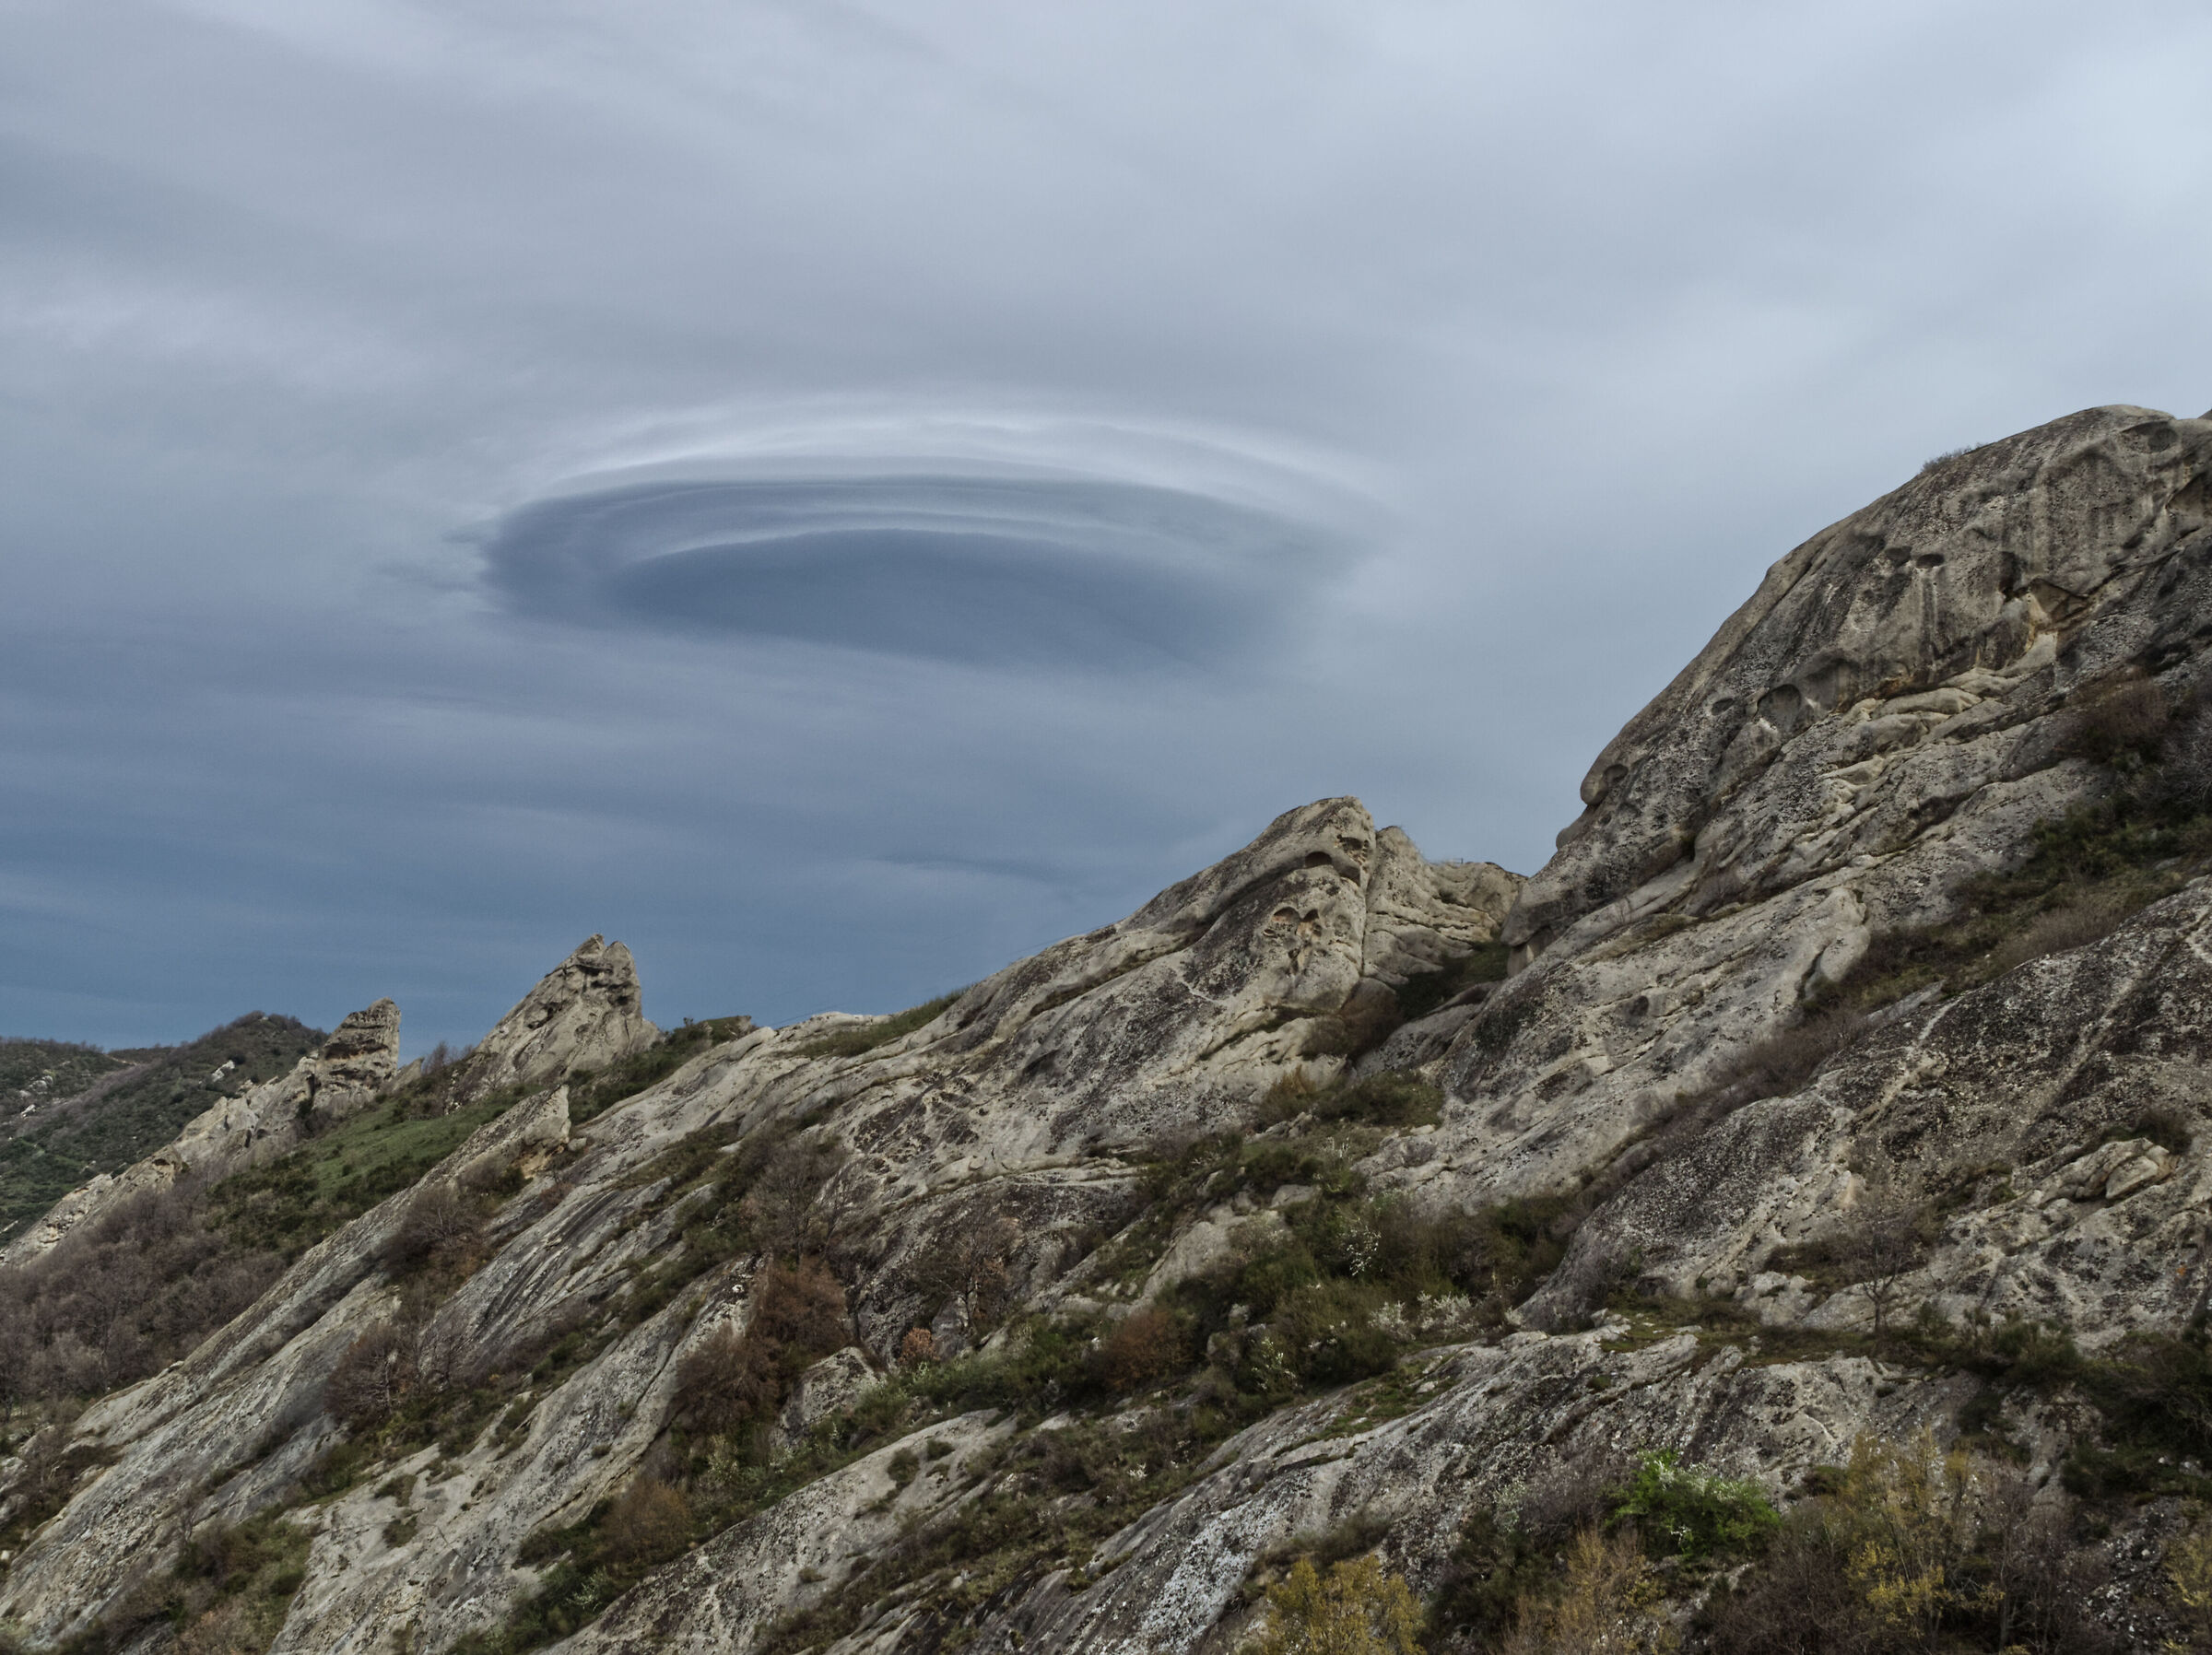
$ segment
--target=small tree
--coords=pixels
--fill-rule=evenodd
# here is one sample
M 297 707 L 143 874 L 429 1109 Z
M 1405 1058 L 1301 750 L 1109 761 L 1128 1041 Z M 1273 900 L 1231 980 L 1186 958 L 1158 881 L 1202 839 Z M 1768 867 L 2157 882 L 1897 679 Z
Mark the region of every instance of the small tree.
M 1945 1453 L 1925 1426 L 1912 1440 L 1899 1445 L 1863 1435 L 1854 1444 L 1840 1500 L 1850 1532 L 1845 1576 L 1877 1622 L 1926 1642 L 1934 1639 L 1945 1607 L 1957 1601 L 1954 1578 L 1971 1534 L 1967 1497 L 1971 1484 L 1967 1454 L 1960 1449 Z
M 940 1303 L 958 1300 L 964 1309 L 969 1329 L 978 1337 L 994 1325 L 1006 1309 L 1013 1287 L 1012 1257 L 1021 1237 L 1015 1220 L 1004 1214 L 992 1214 L 966 1223 L 930 1251 L 915 1273 L 916 1283 L 927 1296 Z
M 1854 1211 L 1838 1250 L 1871 1312 L 1877 1350 L 1884 1349 L 1890 1321 L 1903 1297 L 1906 1278 L 1917 1266 L 1921 1258 L 1923 1215 L 1919 1207 L 1888 1193 L 1864 1200 Z
M 1420 1622 L 1419 1609 L 1404 1578 L 1384 1572 L 1379 1560 L 1371 1555 L 1335 1563 L 1324 1578 L 1309 1559 L 1300 1559 L 1285 1580 L 1267 1594 L 1271 1611 L 1267 1630 L 1258 1644 L 1259 1655 L 1420 1655 L 1417 1637 Z

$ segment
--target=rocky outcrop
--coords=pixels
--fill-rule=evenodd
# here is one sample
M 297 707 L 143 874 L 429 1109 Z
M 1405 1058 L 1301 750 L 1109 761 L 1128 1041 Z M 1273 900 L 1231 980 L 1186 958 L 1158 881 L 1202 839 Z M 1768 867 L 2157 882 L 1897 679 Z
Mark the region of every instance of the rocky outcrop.
M 1430 1063 L 1453 1099 L 1432 1142 L 1398 1147 L 1378 1171 L 1442 1204 L 1564 1187 L 1755 1046 L 1794 1025 L 1807 993 L 1850 970 L 1876 933 L 1949 920 L 1972 879 L 2016 866 L 2033 848 L 2033 826 L 2094 796 L 2105 782 L 2092 764 L 2061 755 L 2071 702 L 2129 670 L 2153 674 L 2179 702 L 2194 697 L 2198 648 L 2212 635 L 2212 424 L 2129 408 L 2094 409 L 1947 461 L 1789 554 L 1686 671 L 1609 745 L 1583 785 L 1586 808 L 1550 863 L 1524 886 L 1502 929 L 1522 970 L 1475 1014 L 1465 1008 L 1401 1036 L 1394 1057 Z
M 101 1175 L 65 1198 L 0 1252 L 0 1265 L 23 1263 L 49 1250 L 75 1227 L 96 1219 L 137 1195 L 167 1187 L 184 1176 L 211 1180 L 274 1158 L 297 1144 L 303 1136 L 348 1116 L 376 1097 L 395 1074 L 401 1014 L 392 1000 L 382 999 L 347 1016 L 317 1052 L 300 1061 L 290 1074 L 223 1100 L 189 1122 L 171 1144 L 115 1175 Z
M 833 1112 L 851 1156 L 830 1192 L 863 1274 L 853 1288 L 865 1351 L 826 1362 L 793 1399 L 792 1431 L 841 1402 L 915 1321 L 936 1319 L 955 1350 L 967 1322 L 931 1263 L 964 1236 L 1000 1237 L 1015 1299 L 1042 1291 L 1134 1208 L 1140 1173 L 1114 1150 L 1150 1149 L 1237 1120 L 1288 1067 L 1341 1065 L 1336 1018 L 1365 985 L 1390 986 L 1494 936 L 1517 880 L 1486 864 L 1428 864 L 1394 829 L 1380 835 L 1358 802 L 1338 799 L 1288 814 L 1243 852 L 1169 891 L 1120 924 L 1061 945 L 979 985 L 933 1025 L 857 1057 L 827 1057 L 810 1048 L 851 1018 L 753 1032 L 716 1047 L 570 1140 L 563 1091 L 516 1106 L 455 1152 L 428 1181 L 479 1181 L 500 1165 L 535 1167 L 562 1144 L 558 1180 L 543 1178 L 502 1216 L 496 1251 L 420 1332 L 421 1359 L 461 1382 L 479 1378 L 600 1305 L 637 1270 L 680 1246 L 685 1213 L 660 1209 L 640 1171 L 677 1141 Z M 193 1524 L 245 1513 L 330 1444 L 334 1427 L 315 1401 L 345 1349 L 397 1303 L 378 1262 L 411 1197 L 396 1196 L 314 1249 L 254 1308 L 175 1370 L 94 1408 L 77 1427 L 84 1444 L 115 1457 L 9 1569 L 0 1605 L 36 1638 L 67 1636 L 163 1562 Z M 746 1275 L 727 1271 L 623 1340 L 537 1405 L 524 1450 L 482 1441 L 412 1497 L 412 1538 L 395 1548 L 379 1541 L 392 1503 L 359 1489 L 330 1507 L 279 1649 L 365 1649 L 403 1622 L 433 1648 L 495 1621 L 536 1576 L 512 1560 L 532 1531 L 578 1518 L 633 1474 L 662 1426 L 681 1351 L 746 1309 Z M 594 940 L 555 971 L 477 1048 L 493 1065 L 467 1076 L 478 1096 L 500 1075 L 562 1075 L 636 1049 L 635 982 L 626 950 Z M 886 1520 L 873 1495 L 820 1540 L 863 1554 Z M 725 1614 L 747 1626 L 807 1599 L 803 1592 Z M 262 1470 L 199 1494 L 208 1473 L 249 1461 Z M 793 1531 L 780 1516 L 743 1545 Z M 172 1479 L 186 1442 L 199 1474 Z
M 650 1045 L 659 1031 L 642 1016 L 641 991 L 633 959 L 627 946 L 594 934 L 582 943 L 494 1027 L 473 1050 L 463 1083 L 465 1096 L 477 1097 L 504 1087 L 551 1085 L 582 1068 L 602 1069 Z
M 1573 934 L 1581 946 L 1664 906 L 1694 918 L 1897 851 L 1994 782 L 2010 781 L 2047 755 L 1984 737 L 2019 731 L 2073 685 L 2133 658 L 2163 672 L 2202 646 L 2212 518 L 2212 423 L 2118 405 L 2089 410 L 1933 464 L 1916 479 L 1806 541 L 1771 569 L 1759 590 L 1685 670 L 1605 748 L 1582 783 L 1583 814 L 1560 835 L 1560 851 L 1520 895 L 1504 935 L 1524 961 Z

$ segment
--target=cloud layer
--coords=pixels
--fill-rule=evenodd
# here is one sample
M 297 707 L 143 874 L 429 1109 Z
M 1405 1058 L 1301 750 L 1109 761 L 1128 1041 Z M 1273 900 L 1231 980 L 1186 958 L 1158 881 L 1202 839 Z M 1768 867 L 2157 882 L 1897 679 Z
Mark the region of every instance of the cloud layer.
M 1041 671 L 1232 670 L 1333 558 L 1318 532 L 1251 509 L 1191 494 L 1115 481 L 972 476 L 850 476 L 829 479 L 653 481 L 540 500 L 507 515 L 485 545 L 486 581 L 515 614 L 588 626 L 627 626 L 735 639 L 783 639 L 900 656 Z
M 647 0 L 619 7 L 386 0 L 27 0 L 0 15 L 10 90 L 0 136 L 0 1031 L 135 1042 L 187 1036 L 256 1006 L 328 1023 L 384 992 L 402 1002 L 409 1049 L 474 1037 L 590 931 L 637 949 L 653 1017 L 898 1007 L 1120 914 L 1310 798 L 1356 792 L 1433 853 L 1540 863 L 1589 758 L 1796 542 L 1949 449 L 2105 401 L 2197 411 L 2211 401 L 2212 120 L 2194 81 L 2212 42 L 2201 7 L 1886 0 L 1848 7 L 1131 0 L 1116 6 Z

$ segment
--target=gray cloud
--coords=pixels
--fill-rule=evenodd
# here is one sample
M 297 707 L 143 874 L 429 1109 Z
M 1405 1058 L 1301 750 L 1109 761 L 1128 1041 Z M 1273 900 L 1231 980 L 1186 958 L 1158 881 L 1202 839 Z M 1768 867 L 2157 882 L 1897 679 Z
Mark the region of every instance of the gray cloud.
M 590 626 L 629 624 L 669 630 L 782 639 L 979 664 L 1111 671 L 1231 666 L 1320 576 L 1345 559 L 1318 532 L 1248 508 L 1159 487 L 1097 480 L 925 476 L 649 482 L 547 499 L 512 512 L 487 539 L 487 581 L 516 613 Z

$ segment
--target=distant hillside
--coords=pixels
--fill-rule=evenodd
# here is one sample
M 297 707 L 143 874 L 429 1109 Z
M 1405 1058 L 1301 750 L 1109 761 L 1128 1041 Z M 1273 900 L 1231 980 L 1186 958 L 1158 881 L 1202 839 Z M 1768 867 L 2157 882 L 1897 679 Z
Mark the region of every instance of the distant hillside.
M 285 1073 L 328 1037 L 294 1018 L 254 1012 L 182 1046 L 112 1054 L 64 1042 L 15 1039 L 0 1041 L 0 1239 L 4 1241 L 92 1175 L 119 1170 L 176 1136 L 181 1128 L 224 1096 Z
M 104 1052 L 95 1046 L 69 1042 L 0 1037 L 0 1124 L 11 1121 L 24 1112 L 82 1093 L 100 1077 L 128 1065 L 129 1059 Z

